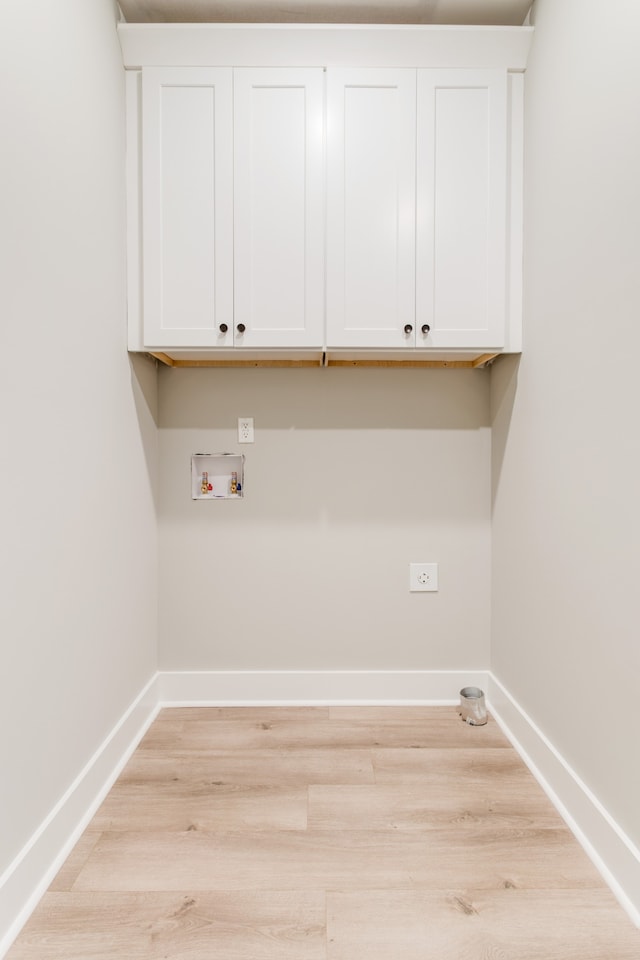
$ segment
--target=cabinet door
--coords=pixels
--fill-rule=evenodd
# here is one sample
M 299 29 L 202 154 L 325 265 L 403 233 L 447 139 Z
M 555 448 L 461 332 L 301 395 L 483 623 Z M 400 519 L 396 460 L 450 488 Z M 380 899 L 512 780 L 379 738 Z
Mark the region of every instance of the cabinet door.
M 416 309 L 417 345 L 450 348 L 498 348 L 504 345 L 506 313 L 506 283 L 507 112 L 506 73 L 499 71 L 454 71 L 418 70 L 417 201 L 417 264 Z M 428 335 L 421 330 L 425 324 L 431 328 Z
M 329 346 L 376 347 L 398 348 L 415 345 L 414 323 L 415 307 L 415 163 L 416 71 L 411 69 L 337 69 L 327 71 L 327 341 Z
M 322 347 L 324 322 L 324 230 L 323 119 L 324 75 L 322 69 L 250 68 L 234 70 L 234 197 L 235 347 Z
M 233 323 L 232 194 L 232 70 L 225 68 L 144 68 L 142 82 L 142 130 L 144 339 L 146 347 L 210 347 L 217 344 L 219 325 Z

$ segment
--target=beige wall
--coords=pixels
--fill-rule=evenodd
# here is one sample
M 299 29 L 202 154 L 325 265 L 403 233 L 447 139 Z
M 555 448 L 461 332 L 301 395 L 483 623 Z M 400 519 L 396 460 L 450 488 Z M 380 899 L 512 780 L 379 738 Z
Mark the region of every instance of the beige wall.
M 525 342 L 522 360 L 500 360 L 492 374 L 494 425 L 493 468 L 493 670 L 634 841 L 640 843 L 640 781 L 638 759 L 638 685 L 640 678 L 640 647 L 638 627 L 638 553 L 640 542 L 640 380 L 638 372 L 640 337 L 640 6 L 633 0 L 613 0 L 604 6 L 595 0 L 537 0 L 533 46 L 526 75 L 525 232 Z
M 489 629 L 490 507 L 489 378 L 484 371 L 359 369 L 289 370 L 162 370 L 160 376 L 160 667 L 169 670 L 264 669 L 480 669 L 488 667 Z M 243 501 L 199 502 L 190 500 L 190 454 L 228 450 L 246 452 L 246 497 Z M 441 587 L 438 594 L 408 593 L 409 561 L 438 561 Z M 254 416 L 256 437 L 254 445 L 237 445 L 237 417 Z
M 156 657 L 156 523 L 152 489 L 156 470 L 155 369 L 147 360 L 130 361 L 126 353 L 124 187 L 124 78 L 115 28 L 115 11 L 109 0 L 34 0 L 3 6 L 0 36 L 0 116 L 3 122 L 0 155 L 0 277 L 2 464 L 0 475 L 1 584 L 0 619 L 0 875 L 43 821 L 153 673 Z

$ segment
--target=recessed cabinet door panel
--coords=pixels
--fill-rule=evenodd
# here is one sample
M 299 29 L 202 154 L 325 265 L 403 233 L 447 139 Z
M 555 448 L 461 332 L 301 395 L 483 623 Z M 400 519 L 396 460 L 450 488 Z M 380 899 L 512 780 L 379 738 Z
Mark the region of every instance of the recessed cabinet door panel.
M 230 68 L 150 68 L 143 70 L 142 112 L 144 311 L 144 335 L 146 347 L 185 347 L 214 346 L 219 343 L 219 324 L 226 323 L 231 330 L 233 309 L 232 242 L 232 77 Z
M 251 68 L 234 70 L 235 310 L 235 347 L 323 347 L 324 299 L 323 75 L 322 69 Z
M 415 151 L 416 71 L 397 69 L 363 70 L 328 70 L 327 121 L 328 182 L 327 187 L 327 336 L 328 346 L 395 347 L 415 346 Z
M 507 124 L 506 74 L 500 71 L 418 71 L 417 242 L 416 316 L 417 346 L 499 348 L 504 344 L 506 311 L 506 228 Z M 424 323 L 431 327 L 428 334 L 421 333 Z

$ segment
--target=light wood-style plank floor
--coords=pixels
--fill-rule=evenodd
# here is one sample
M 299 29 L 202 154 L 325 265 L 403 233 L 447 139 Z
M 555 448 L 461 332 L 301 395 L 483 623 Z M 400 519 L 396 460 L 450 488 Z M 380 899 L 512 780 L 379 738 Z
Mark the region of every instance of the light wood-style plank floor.
M 455 708 L 353 708 L 167 708 L 160 714 L 9 953 L 8 960 L 311 960 L 610 960 L 640 960 L 640 935 L 494 722 L 474 728 L 462 723 Z

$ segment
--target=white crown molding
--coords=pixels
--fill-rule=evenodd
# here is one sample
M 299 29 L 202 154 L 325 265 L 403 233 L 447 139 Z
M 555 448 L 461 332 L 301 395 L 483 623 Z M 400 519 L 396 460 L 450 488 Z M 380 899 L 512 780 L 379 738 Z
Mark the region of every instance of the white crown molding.
M 117 28 L 125 69 L 139 69 L 146 66 L 228 66 L 403 67 L 524 70 L 533 33 L 532 27 L 487 26 L 396 25 L 210 24 L 138 24 L 120 23 Z

